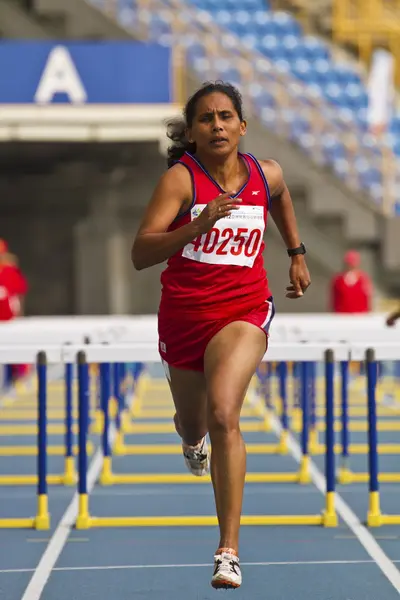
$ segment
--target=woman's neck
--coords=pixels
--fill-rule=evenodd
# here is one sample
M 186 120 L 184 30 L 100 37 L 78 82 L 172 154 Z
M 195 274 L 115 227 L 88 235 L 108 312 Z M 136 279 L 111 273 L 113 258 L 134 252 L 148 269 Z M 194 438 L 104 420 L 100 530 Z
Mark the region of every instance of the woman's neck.
M 223 189 L 229 191 L 228 188 L 236 187 L 241 177 L 242 169 L 242 162 L 239 157 L 237 151 L 235 151 L 227 157 L 221 158 L 220 161 L 214 157 L 207 156 L 200 153 L 196 153 L 196 157 L 209 174 L 219 185 Z

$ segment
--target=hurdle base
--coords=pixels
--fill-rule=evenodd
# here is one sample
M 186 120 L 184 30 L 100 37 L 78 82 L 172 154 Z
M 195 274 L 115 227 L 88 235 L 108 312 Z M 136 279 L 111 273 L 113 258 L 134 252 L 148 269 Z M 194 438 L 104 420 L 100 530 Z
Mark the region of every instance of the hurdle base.
M 66 457 L 65 460 L 65 469 L 63 477 L 63 481 L 64 485 L 68 486 L 69 485 L 74 485 L 77 481 L 77 475 L 75 469 L 75 465 L 74 458 L 72 457 Z
M 132 425 L 132 421 L 129 413 L 127 409 L 124 409 L 120 416 L 121 420 L 121 430 L 124 434 L 128 428 Z
M 301 459 L 300 468 L 299 472 L 298 473 L 298 479 L 297 479 L 300 484 L 308 484 L 312 482 L 312 480 L 310 472 L 310 457 L 307 455 L 303 455 Z
M 287 455 L 288 453 L 288 431 L 284 428 L 281 433 L 280 439 L 277 448 L 277 453 L 283 455 Z
M 103 460 L 103 464 L 101 473 L 99 479 L 99 483 L 102 485 L 106 486 L 115 483 L 114 476 L 112 472 L 111 465 L 111 457 L 109 456 L 105 456 Z
M 76 520 L 75 525 L 75 529 L 80 530 L 86 530 L 92 527 L 94 519 L 89 515 L 79 515 Z
M 122 427 L 122 422 L 121 424 L 121 429 L 116 432 L 116 434 L 113 449 L 113 454 L 118 455 L 123 455 L 124 453 L 125 446 L 124 441 L 124 435 Z
M 38 456 L 38 449 L 37 445 L 31 446 L 24 446 L 12 445 L 10 446 L 4 446 L 0 447 L 0 457 L 33 456 Z M 47 451 L 48 456 L 65 456 L 65 446 L 61 445 L 59 446 L 48 446 Z M 92 456 L 94 449 L 93 443 L 89 441 L 87 444 L 87 454 Z M 78 446 L 74 444 L 73 449 L 73 455 L 78 455 L 79 451 Z
M 35 529 L 35 519 L 29 518 L 2 518 L 0 521 L 0 529 Z
M 353 476 L 354 475 L 350 469 L 346 467 L 343 467 L 339 469 L 337 477 L 337 481 L 339 484 L 343 484 L 343 485 L 352 483 L 354 481 Z
M 101 434 L 103 430 L 104 426 L 104 416 L 102 410 L 98 409 L 97 409 L 94 415 L 93 421 L 91 425 L 91 432 L 97 434 Z
M 0 486 L 3 485 L 9 486 L 16 485 L 36 485 L 38 482 L 38 477 L 35 475 L 16 475 L 12 476 L 0 476 Z M 46 479 L 48 485 L 59 485 L 64 484 L 64 475 L 48 475 Z
M 76 524 L 76 529 L 86 529 L 93 527 L 104 528 L 111 527 L 214 527 L 218 526 L 218 521 L 216 516 L 182 516 L 138 517 L 89 517 L 88 515 L 85 517 L 78 517 Z M 322 515 L 247 515 L 241 517 L 241 526 L 294 526 L 315 525 L 319 526 L 324 525 L 324 520 Z
M 345 484 L 352 483 L 369 483 L 369 473 L 355 473 L 349 470 L 348 471 L 346 480 L 342 481 L 338 481 Z M 378 478 L 379 483 L 400 483 L 400 473 L 379 473 Z
M 314 427 L 309 433 L 309 452 L 310 454 L 314 454 L 316 448 L 318 448 L 319 444 L 319 438 L 317 430 Z
M 367 523 L 368 527 L 379 527 L 383 525 L 384 523 L 383 517 L 381 513 L 379 512 L 373 512 L 369 511 L 367 517 Z
M 400 515 L 381 515 L 381 524 L 384 525 L 400 525 Z
M 37 515 L 35 518 L 35 522 L 34 526 L 36 530 L 46 530 L 50 529 L 50 516 L 48 510 L 48 498 L 47 494 L 40 494 L 38 497 L 38 510 Z
M 338 518 L 335 507 L 335 492 L 330 491 L 326 493 L 326 506 L 323 512 L 323 523 L 324 527 L 329 527 L 329 528 L 338 526 Z
M 92 519 L 89 513 L 89 501 L 87 493 L 80 493 L 78 502 L 79 506 L 77 518 L 75 524 L 75 529 L 89 529 L 92 525 Z
M 133 422 L 126 429 L 125 433 L 130 434 L 142 434 L 146 433 L 151 434 L 161 434 L 176 433 L 175 425 L 173 423 L 157 422 L 152 423 L 150 422 Z M 266 425 L 262 419 L 257 421 L 244 421 L 241 425 L 241 432 L 248 433 L 266 432 Z M 1 425 L 0 427 L 0 433 L 1 431 Z
M 322 518 L 323 520 L 323 526 L 327 528 L 334 528 L 338 526 L 338 517 L 336 513 L 332 512 L 324 511 Z
M 211 484 L 211 478 L 209 475 L 202 477 L 194 477 L 191 473 L 163 474 L 116 474 L 111 472 L 111 468 L 103 466 L 103 470 L 99 480 L 100 485 L 125 484 Z M 246 483 L 295 483 L 299 482 L 299 473 L 248 473 L 245 478 Z
M 113 455 L 182 455 L 182 446 L 179 444 L 124 444 L 126 443 L 113 447 Z M 247 454 L 255 455 L 259 454 L 263 455 L 264 454 L 272 455 L 277 454 L 288 454 L 287 437 L 287 432 L 283 431 L 280 440 L 278 444 L 246 444 L 246 450 Z
M 36 516 L 34 522 L 34 528 L 37 530 L 46 530 L 50 529 L 50 517 L 48 513 Z
M 369 508 L 367 516 L 367 525 L 370 527 L 378 527 L 382 525 L 382 516 L 380 506 L 380 496 L 379 491 L 369 492 Z

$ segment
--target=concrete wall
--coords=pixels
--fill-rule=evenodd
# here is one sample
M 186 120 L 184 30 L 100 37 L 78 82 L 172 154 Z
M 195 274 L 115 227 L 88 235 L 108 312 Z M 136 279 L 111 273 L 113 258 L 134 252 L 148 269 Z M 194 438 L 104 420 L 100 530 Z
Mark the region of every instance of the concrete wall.
M 118 39 L 132 39 L 132 32 L 128 32 L 118 25 L 116 21 L 106 15 L 84 0 L 35 0 L 35 12 L 40 17 L 48 19 L 58 15 L 63 17 L 63 22 L 64 32 L 67 38 L 72 39 L 109 39 L 113 40 Z
M 23 9 L 20 3 L 15 0 L 0 0 L 0 37 L 11 39 L 47 40 L 51 38 L 51 34 L 45 26 L 36 20 Z

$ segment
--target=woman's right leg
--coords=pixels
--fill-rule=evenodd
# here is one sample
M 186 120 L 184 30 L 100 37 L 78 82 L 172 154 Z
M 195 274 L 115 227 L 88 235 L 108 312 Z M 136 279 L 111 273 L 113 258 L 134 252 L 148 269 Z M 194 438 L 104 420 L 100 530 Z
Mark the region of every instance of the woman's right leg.
M 182 439 L 183 453 L 188 467 L 194 475 L 203 475 L 208 471 L 209 465 L 208 449 L 205 439 L 207 432 L 207 400 L 204 373 L 200 372 L 175 368 L 164 363 L 165 369 L 176 411 L 174 421 L 177 432 Z

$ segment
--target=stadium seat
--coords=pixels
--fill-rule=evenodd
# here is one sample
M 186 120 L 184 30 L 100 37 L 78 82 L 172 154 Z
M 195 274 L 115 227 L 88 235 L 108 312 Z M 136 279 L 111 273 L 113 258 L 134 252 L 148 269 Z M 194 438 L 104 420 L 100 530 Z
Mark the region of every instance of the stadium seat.
M 224 59 L 213 58 L 211 62 L 206 46 L 208 42 L 189 28 L 179 35 L 179 41 L 186 49 L 187 61 L 196 72 L 201 80 L 209 79 L 212 72 L 215 77 L 235 83 L 240 89 L 245 86 L 253 109 L 267 128 L 273 131 L 279 129 L 277 115 L 278 110 L 287 136 L 322 164 L 329 164 L 338 177 L 345 179 L 349 174 L 351 169 L 356 170 L 359 184 L 362 189 L 369 189 L 373 197 L 380 201 L 382 194 L 382 175 L 377 167 L 364 157 L 360 158 L 356 164 L 349 166 L 346 147 L 343 142 L 345 134 L 349 127 L 357 127 L 359 131 L 358 138 L 369 150 L 368 155 L 372 162 L 375 154 L 380 152 L 374 138 L 368 135 L 367 111 L 368 97 L 365 83 L 353 63 L 336 57 L 327 43 L 318 37 L 304 33 L 300 24 L 291 14 L 283 11 L 273 11 L 267 0 L 212 0 L 187 0 L 188 6 L 199 10 L 196 17 L 204 23 L 216 24 L 223 30 L 219 42 L 227 51 Z M 321 154 L 317 156 L 312 152 L 315 141 L 309 121 L 313 113 L 298 114 L 292 109 L 280 107 L 281 98 L 276 97 L 267 84 L 262 84 L 263 77 L 274 72 L 287 73 L 293 77 L 293 83 L 287 87 L 288 96 L 301 101 L 323 99 L 319 113 L 326 124 L 330 135 L 323 135 Z M 174 44 L 174 35 L 171 31 L 169 11 L 154 13 L 142 9 L 136 0 L 118 0 L 120 21 L 127 26 L 132 25 L 136 18 L 136 11 L 140 10 L 140 19 L 147 23 L 151 39 L 166 45 Z M 260 78 L 254 77 L 254 82 L 243 81 L 235 53 L 238 38 L 249 51 L 254 51 L 253 69 Z M 400 163 L 400 114 L 396 114 L 391 121 L 383 143 L 392 148 Z M 102 0 L 90 0 L 101 8 Z

